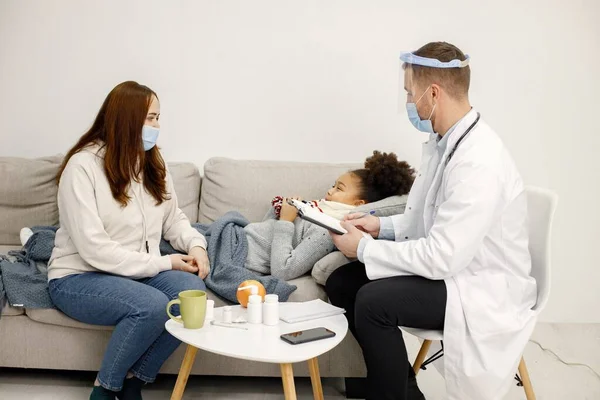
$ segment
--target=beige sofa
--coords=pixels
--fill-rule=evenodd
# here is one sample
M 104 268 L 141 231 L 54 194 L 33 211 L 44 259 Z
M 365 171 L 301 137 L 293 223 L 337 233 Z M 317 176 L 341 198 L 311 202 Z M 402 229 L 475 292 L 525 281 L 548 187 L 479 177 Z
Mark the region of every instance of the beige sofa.
M 260 221 L 268 209 L 271 198 L 276 195 L 300 195 L 306 198 L 319 198 L 341 173 L 358 166 L 354 165 L 253 161 L 239 161 L 222 158 L 212 158 L 205 164 L 202 178 L 196 166 L 190 163 L 170 163 L 169 168 L 174 180 L 180 207 L 193 222 L 209 223 L 229 210 L 238 210 L 251 221 Z M 2 311 L 0 322 L 0 367 L 76 370 L 98 370 L 112 328 L 80 323 L 53 309 L 24 309 L 7 306 Z M 42 159 L 0 158 L 0 255 L 19 248 L 19 232 L 22 227 L 38 225 L 54 225 L 58 223 L 55 177 L 62 157 L 56 156 Z M 269 364 L 261 364 L 233 359 L 200 351 L 191 374 L 204 375 L 279 376 L 279 366 Z M 366 375 L 360 349 L 350 333 L 339 346 L 319 359 L 321 375 L 325 377 L 361 377 Z M 290 301 L 303 301 L 317 298 L 326 299 L 324 289 L 308 274 L 291 282 L 299 287 L 291 296 Z M 183 353 L 183 345 L 164 365 L 161 372 L 174 374 L 178 372 Z M 303 362 L 295 367 L 296 376 L 308 376 L 307 366 Z M 219 307 L 225 303 L 209 293 Z

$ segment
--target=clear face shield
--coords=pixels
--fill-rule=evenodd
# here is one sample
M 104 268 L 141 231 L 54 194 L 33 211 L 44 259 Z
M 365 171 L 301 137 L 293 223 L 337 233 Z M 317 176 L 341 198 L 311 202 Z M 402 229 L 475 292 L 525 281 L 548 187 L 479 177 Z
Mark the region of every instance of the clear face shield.
M 415 55 L 409 52 L 404 52 L 400 54 L 399 62 L 398 109 L 398 113 L 405 113 L 407 109 L 407 104 L 415 104 L 423 96 L 425 92 L 421 93 L 413 93 L 412 76 L 412 69 L 408 66 L 417 65 L 433 68 L 463 68 L 469 65 L 470 58 L 467 54 L 465 60 L 455 59 L 447 62 L 443 62 L 433 58 L 428 58 Z
M 417 105 L 426 93 L 431 89 L 431 85 L 425 89 L 421 88 L 419 93 L 415 93 L 415 88 L 412 77 L 413 69 L 408 67 L 415 65 L 431 68 L 463 68 L 469 65 L 470 58 L 467 54 L 464 60 L 456 59 L 444 62 L 437 59 L 418 56 L 412 53 L 401 53 L 400 58 L 400 83 L 398 101 L 399 111 L 405 109 L 409 120 L 414 127 L 418 130 L 425 133 L 434 134 L 434 128 L 431 119 L 435 111 L 437 104 L 433 104 L 428 117 L 420 117 L 418 110 Z
M 412 76 L 412 70 L 409 64 L 406 64 L 401 60 L 398 67 L 398 99 L 397 110 L 398 114 L 402 114 L 406 113 L 406 103 L 414 103 L 417 99 L 413 99 Z

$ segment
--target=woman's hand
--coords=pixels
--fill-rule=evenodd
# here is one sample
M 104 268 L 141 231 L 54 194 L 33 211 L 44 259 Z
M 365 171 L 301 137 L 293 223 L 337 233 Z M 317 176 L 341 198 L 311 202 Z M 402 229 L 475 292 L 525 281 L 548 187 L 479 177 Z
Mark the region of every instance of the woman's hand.
M 372 215 L 366 215 L 359 213 L 353 213 L 345 216 L 344 220 L 353 225 L 360 230 L 369 234 L 374 238 L 378 237 L 380 230 L 380 218 Z
M 189 254 L 193 259 L 193 263 L 198 269 L 198 275 L 201 279 L 205 279 L 207 277 L 210 270 L 210 264 L 208 256 L 206 251 L 203 247 L 196 246 L 191 249 Z
M 193 265 L 194 258 L 191 255 L 173 254 L 169 256 L 171 261 L 172 270 L 176 270 L 193 273 L 197 273 L 199 268 Z
M 282 206 L 280 214 L 280 220 L 291 222 L 294 222 L 298 214 L 298 209 L 294 206 L 291 205 L 287 203 L 288 198 L 284 198 L 282 204 Z M 293 197 L 291 198 L 299 201 L 303 200 L 299 197 Z

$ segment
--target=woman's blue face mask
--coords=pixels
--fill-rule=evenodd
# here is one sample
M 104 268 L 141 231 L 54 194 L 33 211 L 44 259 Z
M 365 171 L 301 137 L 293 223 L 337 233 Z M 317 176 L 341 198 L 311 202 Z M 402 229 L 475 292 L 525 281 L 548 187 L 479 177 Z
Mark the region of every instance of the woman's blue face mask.
M 419 116 L 416 105 L 423 97 L 431 87 L 431 84 L 419 98 L 416 102 L 412 102 L 406 103 L 406 108 L 409 120 L 415 128 L 422 132 L 429 133 L 434 133 L 431 118 L 436 107 L 435 103 L 433 107 L 428 119 L 423 121 Z
M 148 125 L 144 125 L 142 131 L 142 135 L 144 150 L 147 151 L 151 150 L 156 144 L 159 134 L 159 129 Z

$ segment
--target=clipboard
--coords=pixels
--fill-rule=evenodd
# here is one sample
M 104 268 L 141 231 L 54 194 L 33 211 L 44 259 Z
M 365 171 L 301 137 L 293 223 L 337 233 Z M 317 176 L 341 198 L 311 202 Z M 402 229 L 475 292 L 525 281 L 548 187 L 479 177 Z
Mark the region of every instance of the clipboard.
M 348 233 L 348 231 L 341 226 L 340 221 L 335 218 L 321 212 L 307 204 L 293 199 L 288 199 L 287 202 L 298 210 L 298 216 L 302 219 L 324 228 L 336 234 L 341 235 Z

